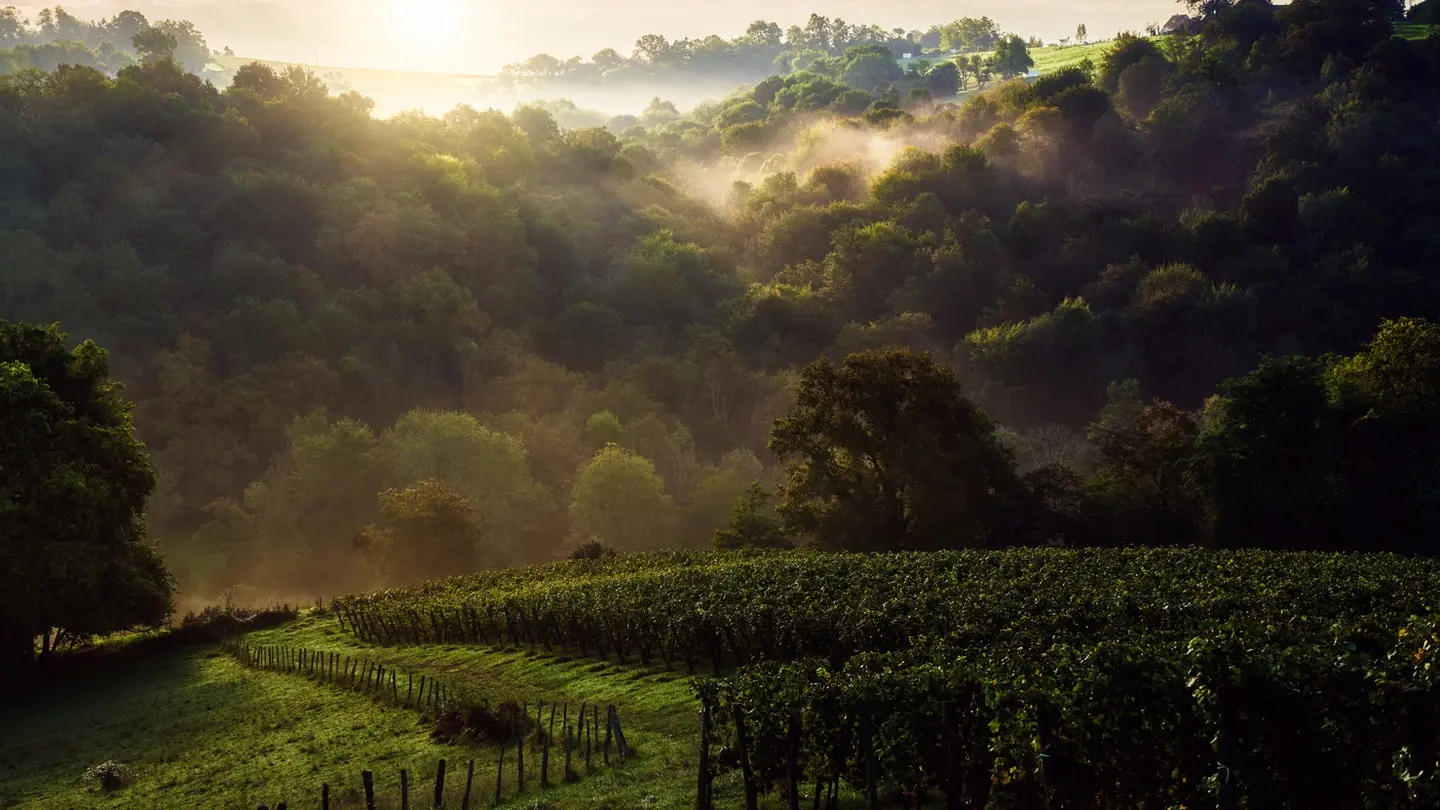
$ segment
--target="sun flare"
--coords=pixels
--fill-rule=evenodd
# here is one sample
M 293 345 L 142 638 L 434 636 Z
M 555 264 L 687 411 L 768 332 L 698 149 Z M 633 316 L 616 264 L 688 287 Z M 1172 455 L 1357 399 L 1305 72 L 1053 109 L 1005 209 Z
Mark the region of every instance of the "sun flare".
M 448 47 L 454 45 L 464 32 L 466 11 L 464 0 L 390 0 L 392 31 L 411 48 L 419 49 Z

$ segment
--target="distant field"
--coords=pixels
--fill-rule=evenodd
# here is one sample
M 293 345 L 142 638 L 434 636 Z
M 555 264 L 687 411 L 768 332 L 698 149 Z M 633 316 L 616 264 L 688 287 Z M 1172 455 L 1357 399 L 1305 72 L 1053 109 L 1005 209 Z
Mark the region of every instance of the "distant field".
M 1435 34 L 1440 34 L 1440 25 L 1432 25 L 1416 23 L 1398 23 L 1393 25 L 1394 34 L 1400 38 L 1412 40 L 1421 40 Z
M 1037 72 L 1043 75 L 1076 66 L 1088 58 L 1098 66 L 1105 51 L 1111 46 L 1110 40 L 1082 45 L 1073 45 L 1064 47 L 1050 46 L 1032 50 L 1031 55 L 1034 60 Z M 1160 42 L 1163 37 L 1152 37 L 1151 41 Z

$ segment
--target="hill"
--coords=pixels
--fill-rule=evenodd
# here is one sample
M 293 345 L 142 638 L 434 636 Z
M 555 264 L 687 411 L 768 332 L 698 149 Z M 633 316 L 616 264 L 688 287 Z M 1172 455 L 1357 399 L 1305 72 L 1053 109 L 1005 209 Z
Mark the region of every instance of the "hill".
M 380 807 L 399 807 L 399 770 L 408 771 L 413 803 L 431 795 L 439 760 L 448 760 L 447 807 L 459 807 L 469 760 L 475 760 L 475 803 L 488 805 L 494 792 L 499 746 L 489 743 L 457 747 L 432 741 L 433 720 L 366 694 L 293 674 L 247 668 L 217 645 L 167 653 L 110 674 L 103 689 L 82 680 L 44 690 L 44 703 L 6 709 L 10 721 L 0 731 L 0 804 L 41 810 L 114 806 L 116 802 L 162 810 L 195 807 L 244 809 L 286 801 L 292 807 L 319 806 L 321 784 L 331 785 L 332 808 L 363 807 L 361 770 L 373 771 Z M 543 793 L 547 806 L 559 810 L 632 807 L 683 808 L 693 805 L 695 702 L 683 676 L 657 668 L 621 667 L 512 649 L 441 645 L 382 649 L 339 634 L 333 616 L 312 614 L 279 629 L 248 634 L 244 642 L 347 654 L 466 687 L 476 700 L 568 703 L 572 717 L 585 701 L 619 705 L 628 742 L 637 755 L 623 764 L 575 766 L 582 778 L 568 785 L 561 782 L 562 755 L 555 751 L 550 774 L 558 786 Z M 108 796 L 83 780 L 87 768 L 112 760 L 126 764 L 134 774 L 128 786 Z M 540 750 L 530 756 L 528 793 L 518 799 L 513 744 L 503 788 L 509 806 L 532 806 L 538 795 Z
M 1240 801 L 1287 807 L 1319 791 L 1385 797 L 1404 783 L 1387 765 L 1413 733 L 1432 735 L 1439 727 L 1372 722 L 1407 712 L 1412 688 L 1428 688 L 1427 650 L 1440 639 L 1432 619 L 1416 619 L 1440 583 L 1438 563 L 1384 556 L 1187 551 L 1031 551 L 868 556 L 777 553 L 661 554 L 506 570 L 344 599 L 281 627 L 249 633 L 220 649 L 172 653 L 117 677 L 102 691 L 60 685 L 0 730 L 2 800 L 40 808 L 85 806 L 100 800 L 80 783 L 84 768 L 112 758 L 132 767 L 136 780 L 110 797 L 157 807 L 244 807 L 281 800 L 308 807 L 324 782 L 354 801 L 360 769 L 370 770 L 391 802 L 401 767 L 427 797 L 439 758 L 449 762 L 449 807 L 459 800 L 463 764 L 473 759 L 488 796 L 500 754 L 495 743 L 439 745 L 428 736 L 442 725 L 405 706 L 419 675 L 444 684 L 443 708 L 522 703 L 529 718 L 541 704 L 617 706 L 633 757 L 608 763 L 597 747 L 575 783 L 535 793 L 541 748 L 527 750 L 530 787 L 522 799 L 514 770 L 505 772 L 507 806 L 694 808 L 702 744 L 697 709 L 709 712 L 713 807 L 741 807 L 746 777 L 720 746 L 747 751 L 763 807 L 784 807 L 787 723 L 802 716 L 799 795 L 809 803 L 816 783 L 856 804 L 873 782 L 887 806 L 900 806 L 902 793 L 949 791 L 944 738 L 956 734 L 962 772 L 1010 774 L 983 790 L 1023 801 L 1042 785 L 1072 802 L 1094 801 L 1098 784 L 1136 800 L 1213 798 L 1215 722 Z M 1229 698 L 1246 719 L 1232 733 L 1210 700 L 1232 677 L 1240 690 Z M 950 732 L 938 725 L 947 700 L 961 700 L 965 713 Z M 337 663 L 381 684 L 378 690 L 333 677 Z M 1335 778 L 1312 789 L 1296 779 L 1317 766 Z M 749 742 L 739 743 L 730 707 L 745 712 Z M 853 735 L 862 716 L 875 732 L 874 742 Z M 267 656 L 277 663 L 257 668 L 241 664 Z
M 1081 45 L 1057 46 L 1053 45 L 1032 49 L 1030 53 L 1035 63 L 1034 69 L 1041 75 L 1051 74 L 1068 68 L 1077 67 L 1087 60 L 1094 65 L 1101 65 L 1103 54 L 1113 45 L 1109 40 Z M 1157 36 L 1146 39 L 1158 46 L 1167 38 Z

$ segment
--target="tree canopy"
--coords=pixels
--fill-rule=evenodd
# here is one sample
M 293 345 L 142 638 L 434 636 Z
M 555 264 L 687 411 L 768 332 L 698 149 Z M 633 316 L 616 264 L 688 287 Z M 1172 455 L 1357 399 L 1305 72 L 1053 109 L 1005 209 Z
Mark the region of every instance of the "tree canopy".
M 156 626 L 167 620 L 173 605 L 174 583 L 147 537 L 144 510 L 155 481 L 145 450 L 135 437 L 129 404 L 121 398 L 119 385 L 110 378 L 107 353 L 88 340 L 70 350 L 59 330 L 0 320 L 0 617 L 0 653 L 10 665 L 21 665 L 36 656 L 35 639 L 40 638 L 42 656 L 69 640 L 141 626 Z
M 965 54 L 942 53 L 944 30 L 877 32 L 820 15 L 790 29 L 762 22 L 734 41 L 647 40 L 642 65 L 621 49 L 595 55 L 610 73 L 686 78 L 747 48 L 746 76 L 690 109 L 648 89 L 627 116 L 607 116 L 564 101 L 376 118 L 371 101 L 301 69 L 245 65 L 223 91 L 163 55 L 114 68 L 78 62 L 0 74 L 0 177 L 8 194 L 0 212 L 0 317 L 52 324 L 106 348 L 156 472 L 145 521 L 187 593 L 208 599 L 239 583 L 284 601 L 367 588 L 380 581 L 355 542 L 369 524 L 399 532 L 377 495 L 435 481 L 464 502 L 488 549 L 528 562 L 560 558 L 592 536 L 618 549 L 705 545 L 732 521 L 737 496 L 783 479 L 787 462 L 816 465 L 778 488 L 778 517 L 831 547 L 882 548 L 1022 542 L 1280 544 L 1303 522 L 1315 547 L 1423 550 L 1429 494 L 1425 325 L 1440 320 L 1440 282 L 1430 268 L 1440 230 L 1437 41 L 1391 37 L 1392 6 L 1300 0 L 1289 5 L 1219 4 L 1183 36 L 1116 38 L 1096 63 L 1005 81 L 991 56 L 1009 33 Z M 926 418 L 885 428 L 928 461 L 916 470 L 846 430 L 904 404 Z M 846 362 L 897 348 L 931 359 L 903 373 Z M 535 60 L 535 71 L 578 75 L 579 62 Z M 842 501 L 821 498 L 850 475 L 859 487 Z M 634 512 L 617 511 L 600 496 L 612 483 Z M 883 482 L 850 452 L 890 464 Z M 130 17 L 112 24 L 132 37 L 149 26 Z M 860 391 L 912 391 L 889 405 Z M 1266 488 L 1267 475 L 1291 476 L 1294 486 Z M 175 37 L 181 63 L 187 32 L 155 24 Z
M 894 349 L 853 354 L 838 367 L 825 360 L 816 361 L 801 374 L 794 409 L 775 423 L 769 447 L 782 459 L 794 457 L 781 490 L 779 511 L 789 532 L 809 538 L 818 547 L 856 551 L 1005 545 L 1012 541 L 1011 509 L 1018 487 L 1009 453 L 1000 442 L 993 422 L 963 395 L 953 372 L 923 353 Z

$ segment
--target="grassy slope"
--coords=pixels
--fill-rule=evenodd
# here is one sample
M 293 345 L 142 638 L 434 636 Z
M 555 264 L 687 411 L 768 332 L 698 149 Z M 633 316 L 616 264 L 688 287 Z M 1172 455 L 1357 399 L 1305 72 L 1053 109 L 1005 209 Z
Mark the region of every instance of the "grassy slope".
M 0 805 L 30 808 L 151 807 L 253 808 L 262 803 L 313 795 L 323 780 L 342 785 L 359 779 L 354 763 L 385 763 L 432 771 L 443 750 L 429 741 L 412 713 L 380 708 L 362 696 L 316 687 L 301 679 L 249 671 L 213 649 L 165 654 L 132 666 L 99 689 L 92 683 L 72 682 L 11 713 L 0 727 Z M 111 758 L 133 766 L 138 777 L 132 786 L 109 797 L 86 791 L 81 779 L 85 769 Z
M 328 781 L 339 798 L 349 789 L 349 801 L 336 807 L 357 807 L 360 770 L 371 769 L 381 790 L 393 796 L 401 767 L 411 771 L 413 791 L 429 792 L 438 758 L 450 760 L 452 805 L 458 806 L 465 759 L 476 758 L 477 782 L 493 792 L 496 751 L 434 745 L 412 712 L 380 706 L 365 697 L 292 675 L 251 671 L 216 650 L 197 650 L 153 659 L 95 689 L 93 684 L 69 684 L 0 723 L 0 807 L 51 808 L 249 808 L 284 800 L 295 806 L 318 805 L 318 785 Z M 615 703 L 619 708 L 637 758 L 569 785 L 505 802 L 510 806 L 551 810 L 658 808 L 692 808 L 698 723 L 688 677 L 682 672 L 511 650 L 450 645 L 386 648 L 366 645 L 339 631 L 333 618 L 310 617 L 281 628 L 251 634 L 250 642 L 357 654 L 410 670 L 463 680 L 491 699 Z M 86 767 L 109 759 L 126 762 L 137 770 L 136 784 L 109 797 L 86 791 L 80 779 Z M 728 807 L 743 796 L 737 773 L 716 781 L 718 804 Z M 507 758 L 507 786 L 513 785 L 511 758 Z
M 1440 34 L 1440 25 L 1432 25 L 1416 23 L 1397 23 L 1393 25 L 1394 35 L 1404 39 L 1415 40 L 1423 40 L 1433 34 Z
M 1031 50 L 1030 54 L 1034 61 L 1034 68 L 1039 74 L 1044 75 L 1078 65 L 1087 58 L 1097 65 L 1101 62 L 1102 56 L 1112 43 L 1107 41 L 1084 45 L 1074 45 L 1065 47 L 1049 46 Z M 1158 42 L 1162 39 L 1157 37 L 1151 40 Z

